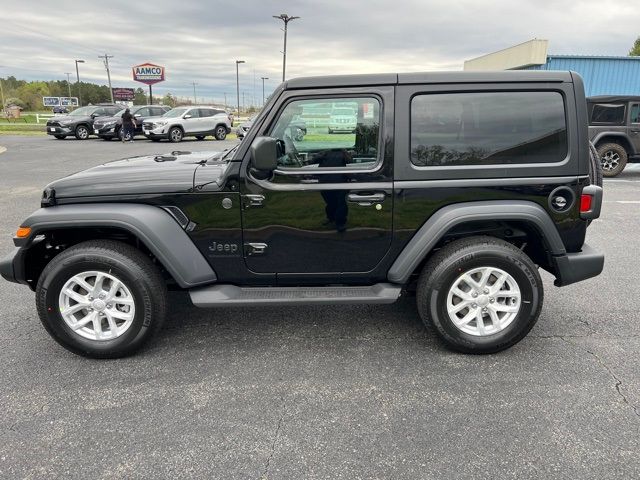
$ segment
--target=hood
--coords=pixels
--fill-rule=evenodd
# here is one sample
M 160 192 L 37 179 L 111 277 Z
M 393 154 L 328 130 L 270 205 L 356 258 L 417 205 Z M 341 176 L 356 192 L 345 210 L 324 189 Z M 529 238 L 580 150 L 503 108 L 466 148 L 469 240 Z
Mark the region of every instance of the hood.
M 67 123 L 76 123 L 80 121 L 93 121 L 92 117 L 88 115 L 56 115 L 46 123 L 53 122 L 57 122 L 62 124 Z
M 145 123 L 150 122 L 150 123 L 161 119 L 167 119 L 167 118 L 159 116 L 155 116 L 151 117 L 145 117 L 144 120 Z M 176 117 L 174 118 L 178 118 L 180 117 Z
M 105 124 L 111 122 L 117 122 L 121 120 L 121 116 L 103 116 L 99 117 L 94 118 L 94 125 L 97 124 Z
M 47 185 L 46 191 L 52 191 L 56 199 L 65 198 L 122 195 L 136 195 L 178 193 L 189 193 L 195 185 L 207 184 L 206 191 L 219 190 L 229 165 L 226 161 L 215 161 L 225 152 L 189 152 L 175 151 L 170 153 L 135 157 L 109 162 L 62 178 Z

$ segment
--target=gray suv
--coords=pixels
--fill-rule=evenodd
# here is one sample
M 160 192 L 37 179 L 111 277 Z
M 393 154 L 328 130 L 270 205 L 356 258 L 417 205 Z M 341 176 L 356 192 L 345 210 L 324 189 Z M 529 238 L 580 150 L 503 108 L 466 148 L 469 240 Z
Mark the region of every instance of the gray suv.
M 596 147 L 602 163 L 603 175 L 607 177 L 614 177 L 623 171 L 628 162 L 640 161 L 640 96 L 599 96 L 588 98 L 589 128 L 589 137 Z

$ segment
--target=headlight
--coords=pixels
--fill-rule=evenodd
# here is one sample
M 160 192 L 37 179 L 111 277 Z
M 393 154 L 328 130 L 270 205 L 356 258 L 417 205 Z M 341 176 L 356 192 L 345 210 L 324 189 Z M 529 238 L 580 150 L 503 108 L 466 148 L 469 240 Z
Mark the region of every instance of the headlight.
M 157 126 L 163 126 L 167 124 L 169 122 L 167 121 L 163 121 L 162 120 L 154 122 L 154 125 Z
M 110 126 L 116 124 L 116 122 L 114 119 L 113 121 L 109 121 L 104 123 L 103 126 Z

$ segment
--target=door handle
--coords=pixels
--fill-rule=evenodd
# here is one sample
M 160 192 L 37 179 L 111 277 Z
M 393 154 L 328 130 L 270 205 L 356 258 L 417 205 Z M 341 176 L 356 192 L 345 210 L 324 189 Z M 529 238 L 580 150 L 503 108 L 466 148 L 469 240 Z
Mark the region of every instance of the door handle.
M 265 199 L 264 195 L 256 194 L 247 194 L 243 196 L 245 200 L 244 205 L 245 203 L 245 208 L 256 207 L 262 207 Z
M 386 197 L 385 193 L 349 193 L 347 196 L 347 201 L 351 202 L 368 205 L 375 203 L 384 201 L 385 197 Z

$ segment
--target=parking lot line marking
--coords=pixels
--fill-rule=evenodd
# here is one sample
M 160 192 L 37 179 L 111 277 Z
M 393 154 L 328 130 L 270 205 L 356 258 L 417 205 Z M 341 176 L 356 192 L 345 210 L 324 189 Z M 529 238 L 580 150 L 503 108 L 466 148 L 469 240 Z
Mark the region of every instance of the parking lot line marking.
M 640 201 L 630 200 L 618 200 L 620 201 L 615 201 L 616 203 L 625 204 L 640 204 Z

